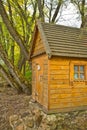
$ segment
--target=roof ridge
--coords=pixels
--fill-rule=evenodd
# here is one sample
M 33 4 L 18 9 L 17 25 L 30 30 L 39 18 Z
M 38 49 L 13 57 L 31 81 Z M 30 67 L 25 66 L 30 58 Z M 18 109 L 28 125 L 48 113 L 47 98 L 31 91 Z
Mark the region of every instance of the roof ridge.
M 86 32 L 82 29 L 80 28 L 70 27 L 62 25 L 61 25 L 50 23 L 40 22 L 42 21 L 37 20 L 35 26 L 40 33 L 41 38 L 43 42 L 44 47 L 47 55 L 48 55 L 49 58 L 51 58 L 51 56 L 61 56 L 74 57 L 83 58 L 87 58 L 87 51 L 86 53 L 87 47 L 86 49 L 87 45 L 86 43 L 87 37 L 87 32 Z M 79 51 L 79 55 L 78 53 Z
M 64 25 L 51 23 L 45 22 L 40 22 L 43 24 L 49 24 L 50 25 L 63 27 L 73 29 L 71 28 L 79 30 L 83 29 L 84 28 L 79 28 L 71 26 Z

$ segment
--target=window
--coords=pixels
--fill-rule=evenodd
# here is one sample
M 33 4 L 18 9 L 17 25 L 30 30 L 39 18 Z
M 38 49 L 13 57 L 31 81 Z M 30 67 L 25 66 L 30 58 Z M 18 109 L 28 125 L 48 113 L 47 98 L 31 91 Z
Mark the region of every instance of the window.
M 84 80 L 85 78 L 85 72 L 84 67 L 85 69 L 84 65 L 74 65 L 74 79 L 77 80 Z

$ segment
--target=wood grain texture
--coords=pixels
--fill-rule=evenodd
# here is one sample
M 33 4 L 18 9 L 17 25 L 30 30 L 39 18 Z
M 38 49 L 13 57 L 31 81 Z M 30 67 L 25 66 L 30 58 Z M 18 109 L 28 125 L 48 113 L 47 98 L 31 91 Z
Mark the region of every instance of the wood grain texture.
M 71 108 L 75 107 L 79 107 L 83 105 L 87 105 L 87 86 L 85 82 L 86 82 L 87 76 L 87 61 L 85 59 L 79 58 L 81 59 L 75 58 L 71 58 L 57 57 L 53 57 L 53 59 L 52 57 L 50 61 L 49 59 L 50 68 L 49 69 L 50 80 L 49 85 L 49 110 L 56 109 L 60 109 L 62 110 L 63 108 L 67 108 L 67 109 L 71 107 Z M 75 81 L 74 78 L 74 64 L 86 65 L 85 66 L 85 73 L 86 79 L 81 81 Z M 70 84 L 70 81 L 74 82 L 73 83 L 73 85 Z
M 32 58 L 35 54 L 36 57 L 39 53 L 39 55 L 44 52 L 46 52 L 44 46 L 44 45 L 41 38 L 39 31 L 37 31 L 35 35 L 35 40 L 34 38 L 33 45 L 31 55 Z
M 45 55 L 41 55 L 32 59 L 32 98 L 38 102 L 46 108 L 49 109 L 47 108 L 48 106 L 48 57 L 44 54 Z M 38 65 L 40 66 L 40 70 L 38 70 Z
M 30 52 L 30 56 L 32 60 L 32 95 L 33 99 L 40 103 L 45 108 L 49 111 L 53 111 L 58 109 L 58 111 L 71 110 L 75 110 L 75 108 L 84 108 L 81 106 L 87 106 L 87 33 L 84 33 L 82 37 L 81 34 L 81 30 L 79 29 L 68 27 L 57 25 L 39 22 L 37 22 L 36 26 L 36 30 L 35 30 L 32 44 L 32 48 Z M 84 76 L 85 74 L 85 76 L 84 80 L 75 80 L 74 77 L 74 65 L 84 65 L 85 71 Z

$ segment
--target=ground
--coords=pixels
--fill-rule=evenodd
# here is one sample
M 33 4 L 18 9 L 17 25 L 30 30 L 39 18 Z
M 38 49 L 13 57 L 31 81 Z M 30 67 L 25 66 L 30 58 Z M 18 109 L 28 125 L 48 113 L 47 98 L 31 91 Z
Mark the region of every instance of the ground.
M 21 116 L 21 121 L 25 121 L 26 118 L 27 122 L 28 123 L 25 123 L 28 129 L 23 129 L 24 130 L 87 130 L 87 111 L 78 111 L 66 113 L 59 113 L 55 115 L 56 114 L 48 115 L 47 115 L 41 111 L 40 110 L 39 117 L 36 109 L 37 108 L 35 107 L 39 105 L 36 103 L 32 102 L 31 96 L 29 96 L 25 94 L 18 94 L 15 90 L 10 87 L 6 86 L 2 87 L 0 87 L 0 130 L 12 130 L 12 129 L 9 122 L 9 116 L 13 120 L 13 117 L 14 117 L 14 123 L 15 121 L 15 119 L 20 116 Z M 23 127 L 22 128 L 23 123 L 17 124 L 17 121 L 16 123 L 18 126 L 17 125 L 17 130 L 22 130 Z M 15 115 L 16 116 L 13 116 L 11 115 Z M 38 106 L 37 110 L 39 108 Z M 30 111 L 31 109 L 31 113 Z M 41 115 L 42 113 L 42 117 Z M 33 128 L 30 128 L 31 127 Z
M 20 94 L 20 95 L 13 89 L 10 87 L 6 86 L 4 87 L 0 87 L 0 130 L 10 130 L 9 119 L 10 116 L 15 114 L 20 115 L 21 115 L 26 112 L 29 108 L 29 102 L 30 96 L 28 96 L 25 94 Z

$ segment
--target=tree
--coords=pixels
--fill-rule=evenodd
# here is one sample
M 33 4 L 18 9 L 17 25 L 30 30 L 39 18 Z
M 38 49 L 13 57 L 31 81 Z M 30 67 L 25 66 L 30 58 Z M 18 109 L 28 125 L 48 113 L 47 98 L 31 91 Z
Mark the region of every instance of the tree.
M 44 0 L 38 0 L 38 6 L 39 14 L 39 18 L 43 21 L 45 21 L 45 19 L 48 19 L 49 22 L 55 23 L 56 21 L 56 19 L 60 10 L 62 6 L 66 1 L 67 0 L 49 0 L 51 1 L 47 0 L 48 1 Z
M 9 19 L 4 7 L 3 4 L 2 0 L 0 2 L 0 13 L 5 24 L 9 32 L 16 42 L 20 47 L 21 50 L 25 56 L 26 59 L 28 59 L 28 53 L 27 48 L 26 48 L 22 39 L 12 24 Z
M 8 82 L 10 81 L 10 85 L 13 86 L 12 82 L 15 82 L 15 85 L 19 92 L 19 90 L 26 92 L 27 92 L 29 91 L 25 91 L 29 88 L 31 90 L 30 86 L 21 75 L 20 72 L 19 74 L 17 68 L 16 70 L 13 64 L 11 63 L 6 54 L 3 47 L 2 48 L 2 43 L 0 43 L 0 56 L 3 60 L 4 62 L 7 67 L 8 71 L 9 72 L 11 76 L 7 76 L 6 77 L 7 73 L 7 71 L 6 73 L 5 70 L 6 69 L 2 69 L 3 68 L 1 67 L 2 68 L 0 69 L 4 71 L 0 71 L 3 72 L 5 72 L 4 74 L 5 76 L 3 77 L 5 77 Z M 20 47 L 22 54 L 24 54 L 25 57 L 28 61 L 28 53 L 27 49 L 24 44 L 24 42 L 16 30 L 12 23 L 12 21 L 10 21 L 5 9 L 3 5 L 3 3 L 4 2 L 0 1 L 0 13 L 5 24 L 9 32 L 16 42 Z M 7 80 L 7 77 L 8 77 L 9 80 Z M 13 81 L 11 80 L 14 79 Z
M 86 4 L 86 0 L 71 0 L 71 2 L 77 7 L 77 11 L 78 10 L 81 17 L 81 22 L 82 20 L 81 27 L 84 27 L 85 21 L 85 17 L 86 7 L 85 9 Z
M 4 62 L 7 67 L 10 74 L 6 74 L 8 73 L 5 71 L 6 70 L 2 68 L 4 67 L 0 66 L 1 70 L 1 72 L 6 80 L 9 82 L 7 83 L 11 83 L 10 84 L 13 88 L 13 83 L 14 85 L 14 87 L 19 91 L 17 92 L 22 92 L 29 93 L 30 95 L 31 90 L 31 86 L 30 85 L 23 77 L 19 72 L 17 69 L 18 68 L 15 68 L 8 58 L 3 48 L 1 42 L 0 45 L 0 57 Z
M 4 61 L 5 65 L 5 67 L 4 68 L 1 64 L 0 67 L 0 71 L 4 77 L 11 86 L 16 88 L 18 91 L 29 92 L 29 90 L 31 91 L 30 83 L 26 81 L 22 72 L 22 69 L 25 75 L 25 71 L 26 61 L 30 60 L 29 59 L 29 50 L 31 37 L 33 30 L 36 17 L 37 18 L 42 19 L 40 20 L 44 21 L 48 20 L 49 22 L 56 23 L 57 19 L 58 19 L 58 15 L 62 9 L 63 4 L 66 3 L 67 0 L 32 0 L 23 0 L 19 1 L 15 0 L 9 0 L 3 1 L 5 0 L 0 0 L 0 11 L 1 19 L 0 17 L 1 22 L 0 31 L 0 56 L 3 61 Z M 16 64 L 15 63 L 15 48 L 18 48 L 19 47 L 18 56 L 19 58 Z M 8 48 L 7 50 L 6 43 L 8 44 Z M 11 51 L 11 53 L 9 54 L 9 48 Z M 5 29 L 5 30 L 2 28 L 3 26 Z M 31 11 L 32 8 L 32 12 Z M 32 15 L 30 14 L 32 13 Z M 3 23 L 4 21 L 4 25 Z M 5 33 L 6 31 L 6 35 Z

